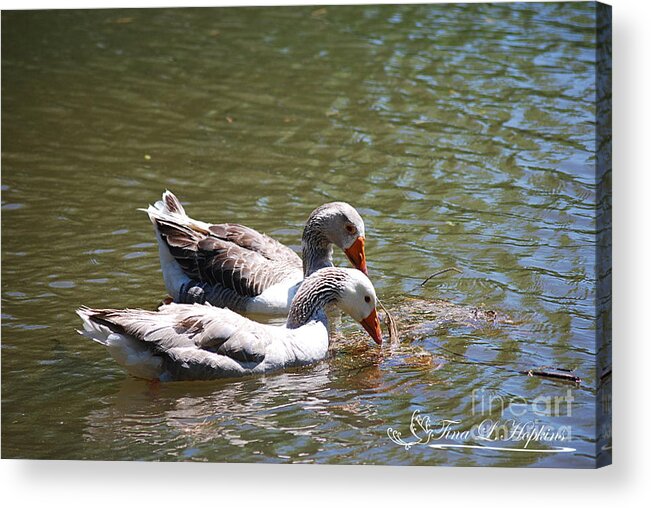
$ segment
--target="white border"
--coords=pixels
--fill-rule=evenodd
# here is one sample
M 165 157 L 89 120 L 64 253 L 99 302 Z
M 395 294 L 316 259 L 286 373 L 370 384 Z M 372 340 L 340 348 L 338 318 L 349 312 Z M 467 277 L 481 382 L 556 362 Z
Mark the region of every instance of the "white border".
M 648 375 L 651 356 L 650 248 L 649 244 L 651 191 L 649 153 L 651 111 L 649 107 L 651 36 L 649 3 L 643 0 L 612 0 L 614 27 L 614 320 L 615 355 L 614 444 L 616 465 L 597 471 L 583 470 L 398 467 L 230 465 L 87 462 L 5 461 L 0 462 L 0 493 L 3 501 L 26 507 L 38 503 L 50 507 L 103 506 L 173 506 L 246 507 L 254 504 L 313 507 L 334 505 L 371 507 L 416 505 L 444 507 L 489 506 L 564 507 L 641 505 L 637 500 L 648 498 L 650 448 Z M 0 0 L 1 9 L 107 7 L 135 6 L 128 1 L 13 1 Z M 292 1 L 272 2 L 140 1 L 137 6 L 275 5 L 308 3 Z M 329 4 L 348 2 L 324 1 Z

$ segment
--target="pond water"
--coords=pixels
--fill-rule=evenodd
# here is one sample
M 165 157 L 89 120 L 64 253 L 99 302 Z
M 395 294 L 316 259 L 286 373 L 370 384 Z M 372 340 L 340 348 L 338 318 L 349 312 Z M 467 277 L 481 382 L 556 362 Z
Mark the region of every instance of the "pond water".
M 314 463 L 592 467 L 597 454 L 595 415 L 595 230 L 595 6 L 591 3 L 509 4 L 2 12 L 2 458 L 296 462 Z M 303 223 L 314 207 L 333 199 L 351 202 L 366 220 L 368 268 L 377 291 L 406 331 L 400 346 L 379 351 L 349 318 L 344 317 L 330 359 L 311 367 L 255 378 L 209 382 L 154 384 L 126 376 L 102 347 L 78 335 L 77 306 L 154 308 L 165 295 L 152 228 L 141 208 L 158 199 L 166 187 L 180 196 L 190 216 L 212 222 L 239 222 L 265 232 L 298 250 Z M 389 439 L 388 428 L 410 440 L 409 421 L 416 410 L 432 421 L 453 420 L 450 428 L 462 431 L 486 419 L 530 421 L 571 432 L 570 441 L 531 441 L 532 451 L 402 446 Z M 440 299 L 460 308 L 494 309 L 509 318 L 483 323 L 436 319 L 427 309 Z M 581 385 L 522 375 L 519 371 L 539 367 L 567 368 L 582 379 Z M 573 401 L 552 415 L 541 405 L 570 395 Z M 451 265 L 463 272 L 443 274 L 420 286 L 430 273 Z M 469 443 L 449 437 L 428 443 Z M 336 252 L 337 263 L 348 266 L 343 254 Z M 573 451 L 553 453 L 560 446 Z

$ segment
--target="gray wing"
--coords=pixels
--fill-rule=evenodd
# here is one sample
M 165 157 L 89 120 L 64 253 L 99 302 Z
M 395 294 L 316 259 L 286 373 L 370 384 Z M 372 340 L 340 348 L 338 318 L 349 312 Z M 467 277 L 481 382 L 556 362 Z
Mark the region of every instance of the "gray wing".
M 231 242 L 241 247 L 258 253 L 267 259 L 273 261 L 298 264 L 299 269 L 301 266 L 301 259 L 293 250 L 272 238 L 249 227 L 238 224 L 228 223 L 224 224 L 210 225 L 211 236 Z
M 157 229 L 173 256 L 188 276 L 196 281 L 222 286 L 233 291 L 240 296 L 255 297 L 271 286 L 283 280 L 289 275 L 301 270 L 302 264 L 300 257 L 290 249 L 275 240 L 248 227 L 237 224 L 210 225 L 208 229 L 195 227 L 190 223 L 180 221 L 171 216 L 163 218 L 155 217 Z
M 158 312 L 140 310 L 86 309 L 91 320 L 108 327 L 113 331 L 131 336 L 150 347 L 153 353 L 162 358 L 166 371 L 175 379 L 206 379 L 243 374 L 264 360 L 267 347 L 271 341 L 270 334 L 265 333 L 265 326 L 251 321 L 229 310 L 202 305 L 170 304 L 161 307 Z

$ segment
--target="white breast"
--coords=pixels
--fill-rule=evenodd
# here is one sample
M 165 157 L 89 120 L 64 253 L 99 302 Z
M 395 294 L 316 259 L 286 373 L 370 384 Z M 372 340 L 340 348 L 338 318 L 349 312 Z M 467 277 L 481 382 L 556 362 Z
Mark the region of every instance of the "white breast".
M 327 356 L 329 340 L 327 327 L 321 322 L 313 321 L 297 329 L 290 330 L 284 327 L 278 327 L 273 331 L 278 334 L 269 345 L 263 362 L 253 369 L 251 373 L 258 373 L 269 372 L 291 366 L 307 365 L 323 359 Z

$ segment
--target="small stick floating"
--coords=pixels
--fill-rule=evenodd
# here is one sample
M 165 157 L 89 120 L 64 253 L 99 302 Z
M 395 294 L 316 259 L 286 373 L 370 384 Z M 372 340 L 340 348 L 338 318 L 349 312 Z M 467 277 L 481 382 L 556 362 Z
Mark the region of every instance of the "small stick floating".
M 551 370 L 533 369 L 522 371 L 519 372 L 528 376 L 536 376 L 543 377 L 566 380 L 567 381 L 571 381 L 578 384 L 581 382 L 581 378 L 572 374 L 568 371 L 564 369 Z
M 420 285 L 422 287 L 430 280 L 434 277 L 440 275 L 449 271 L 456 271 L 457 273 L 461 273 L 463 272 L 455 267 L 449 267 L 444 269 L 443 269 L 436 272 L 427 277 Z

